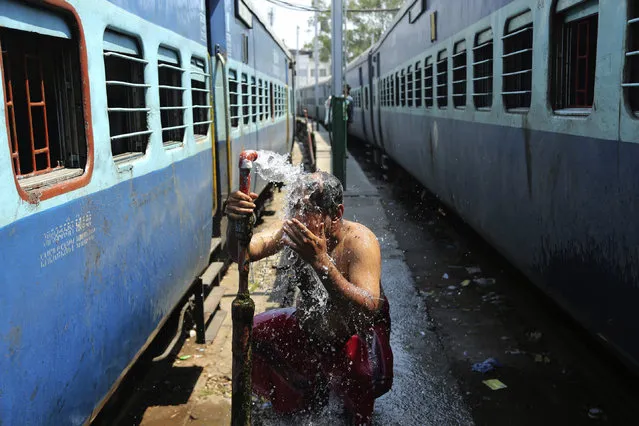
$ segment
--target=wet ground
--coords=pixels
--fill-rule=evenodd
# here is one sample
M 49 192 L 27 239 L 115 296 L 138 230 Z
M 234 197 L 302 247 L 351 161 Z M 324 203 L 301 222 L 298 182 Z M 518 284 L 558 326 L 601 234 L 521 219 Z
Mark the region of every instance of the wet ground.
M 413 298 L 409 289 L 392 292 L 393 314 L 395 345 L 404 343 L 408 353 L 415 355 L 409 368 L 419 377 L 413 391 L 427 390 L 426 398 L 420 401 L 411 400 L 410 424 L 545 425 L 639 425 L 638 380 L 614 356 L 606 351 L 476 234 L 408 176 L 397 170 L 390 171 L 385 179 L 369 161 L 365 149 L 353 151 L 370 181 L 379 191 L 380 201 L 390 225 L 379 234 L 390 239 L 405 262 L 419 297 Z M 473 372 L 472 365 L 494 357 L 500 366 L 487 373 Z M 508 387 L 493 391 L 482 381 L 496 379 Z M 394 410 L 381 400 L 378 408 Z M 385 288 L 393 291 L 391 282 L 384 282 Z M 416 315 L 404 316 L 407 308 Z M 397 378 L 402 382 L 401 369 Z
M 378 236 L 382 249 L 383 286 L 391 304 L 392 332 L 391 342 L 395 359 L 395 378 L 393 390 L 376 401 L 374 423 L 382 425 L 639 425 L 639 392 L 636 378 L 474 233 L 434 198 L 402 173 L 392 172 L 388 181 L 368 162 L 365 151 L 353 150 L 348 163 L 348 190 L 345 195 L 346 217 L 364 223 Z M 199 346 L 188 341 L 174 360 L 154 367 L 147 377 L 135 384 L 136 391 L 128 402 L 112 409 L 120 414 L 104 424 L 139 425 L 230 425 L 230 324 L 228 320 L 212 344 Z M 318 413 L 285 417 L 277 417 L 266 404 L 256 403 L 253 420 L 255 425 L 336 425 L 344 423 L 341 405 L 334 397 L 326 409 Z M 277 306 L 282 297 L 272 291 L 277 271 L 277 258 L 254 265 L 253 290 L 258 312 Z M 221 284 L 229 288 L 222 302 L 226 310 L 233 297 L 237 277 L 233 266 Z M 472 365 L 493 357 L 500 366 L 486 373 L 472 371 Z M 493 390 L 483 382 L 496 379 L 505 388 Z M 319 156 L 326 159 L 328 148 L 319 140 Z M 276 211 L 281 199 L 276 196 L 270 212 Z

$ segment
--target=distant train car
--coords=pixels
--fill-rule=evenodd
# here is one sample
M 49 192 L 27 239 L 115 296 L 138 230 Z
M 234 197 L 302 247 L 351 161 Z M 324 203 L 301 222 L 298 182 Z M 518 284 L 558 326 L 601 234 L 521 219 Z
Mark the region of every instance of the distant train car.
M 221 100 L 228 96 L 228 124 L 220 123 L 216 126 L 218 153 L 223 156 L 228 153 L 232 159 L 228 173 L 220 173 L 231 178 L 222 182 L 223 196 L 229 189 L 238 187 L 237 173 L 233 173 L 236 166 L 235 161 L 243 149 L 260 149 L 278 152 L 291 152 L 294 127 L 294 100 L 292 88 L 288 85 L 292 80 L 292 57 L 286 48 L 275 36 L 258 14 L 251 9 L 250 3 L 236 2 L 239 9 L 236 13 L 229 11 L 225 1 L 213 0 L 211 23 L 213 38 L 213 48 L 218 56 L 222 53 L 226 58 L 223 69 L 219 60 L 215 73 L 218 88 L 223 86 L 223 71 L 228 82 L 228 95 L 218 91 L 216 95 L 216 116 L 225 116 L 225 105 Z M 253 185 L 256 192 L 262 191 L 267 182 L 255 177 Z M 227 146 L 227 128 L 232 144 Z
M 346 81 L 364 98 L 357 105 L 353 133 L 392 158 L 454 210 L 579 321 L 636 367 L 639 361 L 639 318 L 635 306 L 639 301 L 639 256 L 637 249 L 639 230 L 633 218 L 638 213 L 639 125 L 639 6 L 636 1 L 572 0 L 539 1 L 529 0 L 435 0 L 427 2 L 408 0 L 377 44 L 347 67 Z
M 230 180 L 240 148 L 259 148 L 288 152 L 290 144 L 289 55 L 256 18 L 245 28 L 228 20 L 229 16 L 255 17 L 253 11 L 223 2 L 211 7 L 200 0 L 152 3 L 142 0 L 49 0 L 29 1 L 3 0 L 0 4 L 0 69 L 4 126 L 0 126 L 0 265 L 0 425 L 54 424 L 84 424 L 94 416 L 129 367 L 145 349 L 209 261 L 214 218 L 220 218 L 221 194 L 237 184 L 236 175 Z M 212 23 L 224 15 L 229 25 Z M 261 54 L 259 60 L 242 47 Z M 233 115 L 226 121 L 228 102 Z

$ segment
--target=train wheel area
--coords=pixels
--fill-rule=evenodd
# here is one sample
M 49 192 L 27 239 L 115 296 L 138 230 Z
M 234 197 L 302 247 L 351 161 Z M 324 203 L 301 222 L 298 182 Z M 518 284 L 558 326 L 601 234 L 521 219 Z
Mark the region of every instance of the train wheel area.
M 392 326 L 391 344 L 395 355 L 395 376 L 393 389 L 375 402 L 374 425 L 529 425 L 634 424 L 639 416 L 637 380 L 629 372 L 480 238 L 404 172 L 392 165 L 381 171 L 370 152 L 352 140 L 347 165 L 347 189 L 344 195 L 346 217 L 367 225 L 377 236 L 382 249 L 382 283 L 390 303 Z M 134 396 L 115 410 L 119 414 L 109 424 L 136 425 L 226 425 L 230 423 L 232 318 L 226 315 L 213 342 L 200 346 L 190 337 L 173 359 L 155 367 L 135 385 Z M 290 297 L 285 284 L 286 272 L 278 255 L 252 264 L 250 287 L 257 313 L 286 304 Z M 322 412 L 281 417 L 274 414 L 268 402 L 254 399 L 253 424 L 344 424 L 343 408 L 332 400 Z M 238 271 L 232 265 L 220 283 L 223 293 L 219 309 L 228 310 L 237 290 Z M 319 170 L 330 170 L 331 151 L 326 132 L 316 132 L 316 164 Z M 283 193 L 275 192 L 256 231 L 276 220 L 285 200 Z M 302 160 L 297 149 L 293 159 Z

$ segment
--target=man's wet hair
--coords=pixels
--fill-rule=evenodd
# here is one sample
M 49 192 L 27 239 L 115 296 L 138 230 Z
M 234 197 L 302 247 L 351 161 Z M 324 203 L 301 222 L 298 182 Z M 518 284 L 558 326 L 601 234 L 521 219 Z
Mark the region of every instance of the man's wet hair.
M 329 173 L 322 171 L 303 175 L 293 189 L 295 192 L 300 191 L 306 196 L 311 204 L 319 209 L 322 213 L 327 214 L 333 219 L 337 214 L 339 205 L 343 204 L 343 188 L 341 182 L 336 177 Z

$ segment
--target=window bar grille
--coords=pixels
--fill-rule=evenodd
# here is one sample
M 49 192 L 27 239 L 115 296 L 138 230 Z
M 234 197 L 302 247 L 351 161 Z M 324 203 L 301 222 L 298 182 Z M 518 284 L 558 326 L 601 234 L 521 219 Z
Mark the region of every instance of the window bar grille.
M 258 122 L 257 121 L 257 102 L 258 104 L 257 94 L 256 81 L 255 77 L 251 77 L 251 94 L 252 108 L 251 121 L 254 123 Z
M 123 86 L 137 88 L 148 88 L 152 87 L 148 84 L 140 83 L 132 83 L 124 81 L 113 80 L 109 80 L 104 83 L 108 86 L 112 85 L 115 86 Z
M 502 55 L 503 68 L 502 75 L 503 82 L 501 95 L 504 96 L 504 103 L 507 110 L 511 110 L 519 112 L 528 111 L 530 104 L 530 96 L 521 96 L 523 95 L 532 95 L 532 58 L 530 58 L 531 67 L 527 67 L 524 63 L 528 56 L 533 54 L 532 39 L 528 40 L 520 35 L 528 32 L 532 32 L 533 28 L 532 23 L 518 30 L 512 32 L 501 37 L 502 40 L 507 40 L 511 44 L 516 43 L 516 45 L 509 47 L 504 41 L 504 52 Z M 511 52 L 507 51 L 510 49 L 518 49 Z M 513 58 L 509 60 L 513 62 L 507 62 L 507 58 Z M 515 59 L 513 57 L 521 57 L 521 59 Z M 511 39 L 516 36 L 519 38 Z
M 258 102 L 258 120 L 261 121 L 263 120 L 263 110 L 264 106 L 263 97 L 263 82 L 260 78 L 257 83 L 258 89 L 258 96 L 257 94 Z
M 424 73 L 424 107 L 429 108 L 433 106 L 433 67 L 430 58 L 427 58 L 425 62 Z
M 141 83 L 135 83 L 119 80 L 109 80 L 105 81 L 105 86 L 115 86 L 130 87 L 134 89 L 147 89 L 151 87 L 149 84 Z M 103 53 L 103 58 L 115 57 L 143 65 L 147 65 L 149 62 L 141 58 L 109 51 Z M 124 139 L 133 138 L 137 136 L 142 136 L 149 135 L 153 133 L 151 130 L 141 130 L 137 131 L 110 136 L 110 140 L 113 141 Z M 108 112 L 118 112 L 116 107 L 108 108 L 107 109 Z M 128 111 L 121 111 L 124 112 L 139 112 L 132 110 L 137 108 L 133 108 Z M 139 120 L 131 120 L 137 122 Z
M 467 75 L 467 62 L 466 49 L 464 48 L 463 50 L 453 55 L 453 83 L 453 101 L 455 108 L 462 109 L 466 107 Z
M 40 174 L 51 170 L 51 164 L 49 144 L 49 135 L 45 91 L 44 76 L 41 59 L 39 57 L 26 54 L 24 55 L 25 73 L 25 83 L 28 115 L 30 130 L 30 138 L 32 154 L 32 162 L 33 170 L 32 175 Z M 40 148 L 36 148 L 35 143 L 34 125 L 33 108 L 42 108 L 42 123 L 44 131 L 44 147 Z M 32 86 L 29 74 L 29 61 L 33 61 L 37 63 L 37 70 L 39 74 L 35 85 Z M 37 168 L 37 164 L 36 157 L 42 154 L 46 154 L 46 168 L 39 170 Z M 39 88 L 41 95 L 41 101 L 33 101 L 32 95 L 32 91 L 35 87 Z
M 408 107 L 412 107 L 413 105 L 413 78 L 412 67 L 409 66 L 407 72 L 406 83 L 407 91 L 406 96 L 407 100 L 406 103 Z
M 127 60 L 132 62 L 136 62 L 144 65 L 148 64 L 148 61 L 144 60 L 144 59 L 115 52 L 106 51 L 108 52 L 104 52 L 103 56 L 106 57 L 116 57 Z
M 158 85 L 159 89 L 177 91 L 183 91 L 187 89 L 185 88 L 180 86 L 162 85 Z M 207 92 L 209 91 L 205 89 L 201 89 L 201 91 L 207 91 Z
M 240 116 L 239 111 L 239 86 L 236 73 L 231 69 L 229 72 L 229 103 L 230 107 L 231 123 L 232 127 L 237 128 L 239 125 L 239 120 Z
M 633 17 L 627 21 L 627 32 L 628 36 L 627 47 L 628 50 L 625 54 L 626 59 L 625 70 L 625 78 L 621 85 L 625 93 L 625 97 L 629 107 L 634 114 L 635 117 L 639 116 L 639 69 L 638 62 L 639 50 L 636 50 L 638 46 L 636 40 L 639 39 L 638 34 L 639 26 L 633 24 L 639 23 L 639 17 Z M 628 13 L 636 13 L 636 5 L 633 10 Z
M 248 124 L 250 119 L 249 114 L 250 109 L 249 101 L 249 97 L 248 78 L 246 74 L 241 74 L 241 86 L 242 100 L 241 98 L 242 106 L 242 120 L 244 125 Z
M 577 76 L 575 80 L 576 106 L 579 107 L 591 107 L 588 104 L 589 95 L 588 90 L 589 72 L 588 65 L 588 61 L 590 54 L 590 45 L 589 41 L 590 25 L 589 21 L 579 22 L 577 26 L 577 41 L 576 64 L 576 68 L 575 72 Z M 580 54 L 581 43 L 583 38 L 585 38 L 585 50 L 583 55 Z M 580 77 L 583 72 L 584 76 L 583 81 Z
M 515 36 L 523 33 L 527 31 L 532 31 L 533 27 L 530 25 L 529 25 L 513 32 L 507 34 L 501 37 L 502 40 L 507 40 L 505 39 L 511 38 Z
M 494 43 L 493 38 L 478 44 L 472 48 L 473 54 L 473 60 L 472 64 L 473 76 L 472 80 L 473 84 L 473 100 L 475 107 L 479 110 L 488 110 L 492 107 L 493 77 L 493 61 L 494 55 L 493 51 Z M 480 35 L 490 32 L 492 37 L 492 30 L 489 29 L 484 31 L 476 36 L 476 44 Z
M 443 108 L 447 107 L 448 96 L 448 92 L 447 88 L 448 84 L 448 71 L 447 69 L 448 61 L 445 56 L 444 59 L 440 59 L 437 63 L 437 99 L 438 107 Z M 441 67 L 444 71 L 439 71 Z
M 183 68 L 168 64 L 163 63 L 159 63 L 161 64 L 158 64 L 158 68 L 162 68 L 169 69 L 180 72 L 184 72 L 187 71 Z
M 474 51 L 485 48 L 486 47 L 493 44 L 493 41 L 491 40 L 485 42 L 475 46 L 473 48 Z
M 2 51 L 6 85 L 5 102 L 9 122 L 11 145 L 11 156 L 16 176 L 21 175 L 19 156 L 19 148 L 17 134 L 15 115 L 15 110 L 13 96 L 13 86 L 11 74 L 11 66 L 7 51 Z

